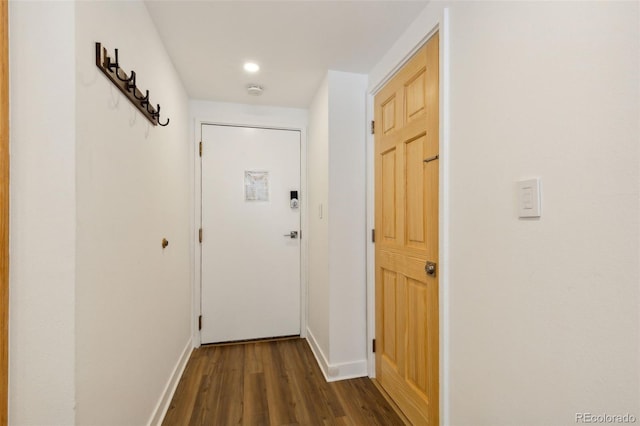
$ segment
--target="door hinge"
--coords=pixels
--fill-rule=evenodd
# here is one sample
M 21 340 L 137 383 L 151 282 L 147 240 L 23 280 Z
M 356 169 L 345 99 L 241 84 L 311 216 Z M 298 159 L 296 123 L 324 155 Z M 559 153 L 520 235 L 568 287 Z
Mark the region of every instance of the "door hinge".
M 372 342 L 372 352 L 375 353 L 376 351 L 376 339 L 373 339 Z
M 299 238 L 302 239 L 302 232 L 300 229 L 299 234 Z
M 373 119 L 371 122 L 371 134 L 375 134 L 375 122 Z
M 374 243 L 375 243 L 375 229 L 372 229 L 371 232 L 371 242 Z
M 199 230 L 199 242 L 202 243 L 203 237 L 203 232 L 201 227 Z
M 201 330 L 202 328 L 202 315 L 199 315 L 198 320 L 198 330 Z
M 199 143 L 199 156 L 202 157 L 203 149 L 203 145 L 201 141 Z

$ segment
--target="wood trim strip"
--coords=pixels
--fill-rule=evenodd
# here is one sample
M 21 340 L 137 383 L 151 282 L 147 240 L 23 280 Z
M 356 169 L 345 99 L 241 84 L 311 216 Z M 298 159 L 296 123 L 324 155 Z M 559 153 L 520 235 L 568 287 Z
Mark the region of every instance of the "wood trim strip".
M 0 426 L 8 425 L 8 353 L 9 269 L 9 66 L 8 43 L 8 0 L 0 0 L 0 145 Z

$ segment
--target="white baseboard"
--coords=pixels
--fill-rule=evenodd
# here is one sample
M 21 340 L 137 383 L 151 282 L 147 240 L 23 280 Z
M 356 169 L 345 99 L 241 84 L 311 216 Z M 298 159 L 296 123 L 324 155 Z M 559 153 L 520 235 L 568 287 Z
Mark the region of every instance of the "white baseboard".
M 361 377 L 367 377 L 367 360 L 365 359 L 344 363 L 340 363 L 330 364 L 327 360 L 312 332 L 307 327 L 307 335 L 306 339 L 327 382 L 331 382 L 336 381 Z
M 147 425 L 150 426 L 160 426 L 165 416 L 182 375 L 193 350 L 192 338 L 189 338 L 185 347 L 177 362 L 167 383 Z
M 307 335 L 306 339 L 315 358 L 324 376 L 326 381 L 329 381 L 328 373 L 329 369 L 328 362 L 325 357 L 323 353 L 312 332 L 307 328 Z

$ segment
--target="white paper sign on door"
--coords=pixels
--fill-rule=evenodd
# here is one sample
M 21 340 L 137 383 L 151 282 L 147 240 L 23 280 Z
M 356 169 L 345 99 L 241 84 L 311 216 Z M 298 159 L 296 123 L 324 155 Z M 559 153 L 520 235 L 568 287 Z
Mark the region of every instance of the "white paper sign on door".
M 269 201 L 269 172 L 265 171 L 245 171 L 245 201 Z

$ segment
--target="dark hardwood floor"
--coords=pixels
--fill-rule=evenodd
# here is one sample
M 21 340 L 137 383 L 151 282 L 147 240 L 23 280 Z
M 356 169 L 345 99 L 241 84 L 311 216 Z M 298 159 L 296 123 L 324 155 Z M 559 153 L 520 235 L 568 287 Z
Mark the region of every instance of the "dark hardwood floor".
M 162 425 L 383 425 L 387 426 L 404 424 L 369 378 L 361 378 L 330 383 L 326 382 L 306 341 L 302 338 L 221 346 L 205 346 L 193 351 Z

